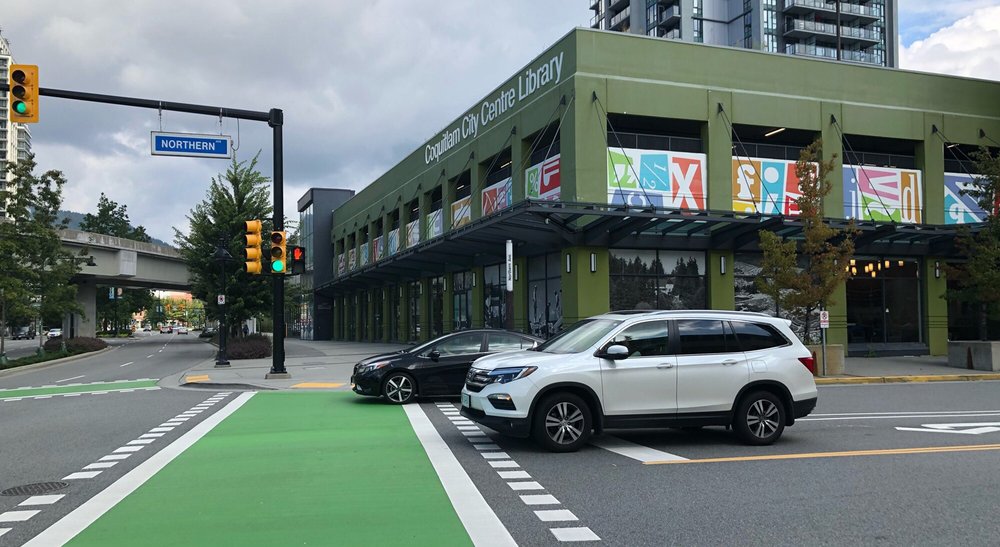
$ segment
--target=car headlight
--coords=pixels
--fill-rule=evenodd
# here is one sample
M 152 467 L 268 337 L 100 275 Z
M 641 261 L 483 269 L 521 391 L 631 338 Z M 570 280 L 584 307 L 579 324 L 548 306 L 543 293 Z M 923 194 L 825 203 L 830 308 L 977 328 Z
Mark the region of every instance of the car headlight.
M 379 362 L 371 363 L 363 365 L 360 371 L 362 373 L 368 373 L 373 371 L 385 367 L 391 363 L 388 361 L 381 361 Z
M 515 367 L 501 368 L 490 371 L 488 375 L 492 380 L 491 384 L 497 382 L 503 384 L 528 376 L 537 370 L 537 367 L 533 366 L 525 366 L 523 367 Z

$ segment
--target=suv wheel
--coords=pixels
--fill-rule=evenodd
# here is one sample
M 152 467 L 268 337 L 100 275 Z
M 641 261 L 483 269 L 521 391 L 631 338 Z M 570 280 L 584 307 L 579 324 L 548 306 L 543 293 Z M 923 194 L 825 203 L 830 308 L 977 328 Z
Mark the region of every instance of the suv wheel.
M 416 390 L 415 382 L 408 374 L 397 372 L 389 375 L 383 384 L 383 396 L 390 402 L 394 404 L 406 404 L 410 402 L 415 398 Z
M 747 444 L 756 445 L 766 445 L 775 442 L 782 434 L 785 424 L 785 411 L 779 398 L 770 392 L 758 391 L 749 394 L 740 401 L 734 418 L 733 427 L 739 438 Z
M 559 452 L 570 452 L 578 450 L 591 436 L 592 422 L 591 412 L 587 404 L 579 397 L 571 393 L 558 393 L 545 398 L 536 409 L 533 419 L 533 435 L 538 442 L 550 451 Z

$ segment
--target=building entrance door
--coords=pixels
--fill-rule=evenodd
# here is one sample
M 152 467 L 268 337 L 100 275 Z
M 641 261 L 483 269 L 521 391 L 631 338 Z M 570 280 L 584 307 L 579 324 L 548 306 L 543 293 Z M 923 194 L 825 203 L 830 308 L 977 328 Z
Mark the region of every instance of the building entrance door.
M 854 267 L 858 270 L 846 283 L 847 301 L 848 350 L 851 355 L 886 354 L 920 351 L 928 351 L 923 337 L 919 271 L 918 263 L 914 261 L 883 259 L 857 259 Z

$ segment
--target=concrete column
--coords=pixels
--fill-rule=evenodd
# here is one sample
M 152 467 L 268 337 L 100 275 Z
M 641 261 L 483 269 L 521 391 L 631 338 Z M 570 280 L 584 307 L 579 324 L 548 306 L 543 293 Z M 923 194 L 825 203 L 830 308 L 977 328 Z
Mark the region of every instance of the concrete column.
M 948 355 L 948 301 L 944 298 L 947 287 L 947 282 L 943 268 L 944 260 L 936 257 L 927 257 L 923 265 L 921 275 L 924 281 L 922 285 L 923 299 L 926 304 L 926 320 L 925 333 L 930 355 Z M 938 276 L 935 275 L 936 263 L 940 265 L 938 269 Z
M 85 280 L 77 284 L 76 302 L 81 306 L 83 313 L 72 313 L 73 332 L 71 336 L 66 328 L 71 321 L 64 321 L 64 331 L 65 337 L 96 337 L 96 300 L 97 296 L 96 285 L 93 281 Z M 38 333 L 40 336 L 44 333 Z

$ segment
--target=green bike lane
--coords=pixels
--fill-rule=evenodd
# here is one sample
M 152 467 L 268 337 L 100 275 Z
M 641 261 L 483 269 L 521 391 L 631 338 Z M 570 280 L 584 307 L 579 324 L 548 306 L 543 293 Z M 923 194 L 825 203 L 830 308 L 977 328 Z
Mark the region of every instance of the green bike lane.
M 449 546 L 473 544 L 404 410 L 343 392 L 261 392 L 249 397 L 246 402 L 74 537 L 68 545 L 369 545 Z M 45 532 L 34 539 L 44 541 Z

